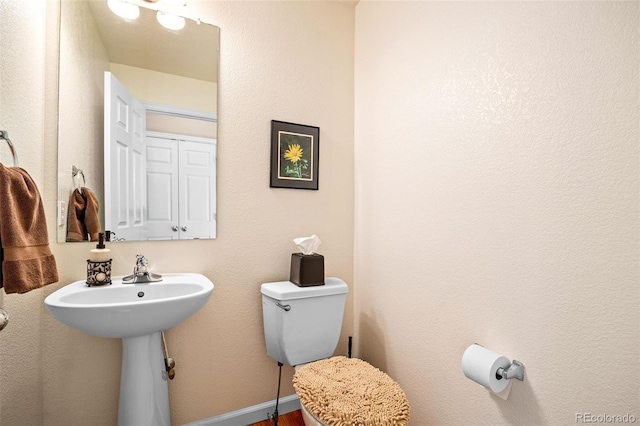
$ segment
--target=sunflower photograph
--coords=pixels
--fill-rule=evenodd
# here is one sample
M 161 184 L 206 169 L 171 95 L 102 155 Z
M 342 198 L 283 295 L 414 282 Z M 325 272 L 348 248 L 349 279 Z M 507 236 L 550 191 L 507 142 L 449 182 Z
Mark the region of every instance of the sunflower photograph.
M 313 143 L 313 139 L 311 136 L 285 132 L 279 132 L 279 139 L 280 151 L 279 178 L 283 179 L 311 180 L 312 175 L 311 150 Z
M 273 120 L 272 125 L 272 152 L 271 175 L 271 187 L 306 189 L 317 189 L 318 163 L 318 150 L 319 128 L 315 127 L 277 121 Z

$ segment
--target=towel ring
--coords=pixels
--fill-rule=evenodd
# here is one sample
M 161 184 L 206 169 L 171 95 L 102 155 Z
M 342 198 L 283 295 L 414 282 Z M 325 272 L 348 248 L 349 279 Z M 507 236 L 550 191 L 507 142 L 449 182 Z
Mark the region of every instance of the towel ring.
M 4 309 L 0 308 L 0 331 L 4 329 L 8 324 L 9 320 L 9 317 L 7 313 Z
M 9 138 L 8 131 L 0 130 L 0 139 L 4 139 L 7 143 L 9 147 L 13 157 L 13 161 L 15 166 L 17 167 L 19 165 L 18 160 L 17 152 L 16 151 L 13 144 Z
M 76 188 L 81 191 L 81 188 L 85 186 L 86 186 L 86 181 L 85 176 L 83 172 L 83 170 L 78 168 L 74 165 L 73 167 L 72 165 L 72 176 L 73 178 L 77 178 L 78 174 L 82 176 L 83 185 L 81 186 L 79 185 L 79 181 Z

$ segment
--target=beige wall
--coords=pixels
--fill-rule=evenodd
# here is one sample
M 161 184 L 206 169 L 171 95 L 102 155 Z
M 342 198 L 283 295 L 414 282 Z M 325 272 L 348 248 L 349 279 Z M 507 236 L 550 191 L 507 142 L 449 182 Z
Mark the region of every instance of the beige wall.
M 104 137 L 104 72 L 109 70 L 109 59 L 88 6 L 85 2 L 67 1 L 64 8 L 60 8 L 61 20 L 71 23 L 60 29 L 60 56 L 65 59 L 60 62 L 59 99 L 58 114 L 60 118 L 58 122 L 58 135 L 64 142 L 60 144 L 57 152 L 58 162 L 58 199 L 67 202 L 76 184 L 72 174 L 73 165 L 82 170 L 85 178 L 84 185 L 94 191 L 101 204 L 104 199 L 104 189 L 103 167 L 98 167 L 104 160 L 102 141 Z M 58 241 L 66 241 L 66 219 L 60 227 L 50 223 L 50 229 L 56 229 Z M 100 213 L 100 221 L 104 224 L 104 208 Z M 46 34 L 48 40 L 55 39 L 54 34 Z
M 168 333 L 170 352 L 178 364 L 176 379 L 170 385 L 174 423 L 185 423 L 273 399 L 278 367 L 265 353 L 262 337 L 259 283 L 286 278 L 293 237 L 315 233 L 322 237 L 327 272 L 353 283 L 352 259 L 355 251 L 355 276 L 338 353 L 346 352 L 346 337 L 355 327 L 357 353 L 396 377 L 410 397 L 414 424 L 530 424 L 575 424 L 575 412 L 638 414 L 638 228 L 638 3 L 526 2 L 361 2 L 355 7 L 335 2 L 190 2 L 189 9 L 221 28 L 219 163 L 219 238 L 213 241 L 126 243 L 112 247 L 116 274 L 128 273 L 135 253 L 145 253 L 157 271 L 201 271 L 217 284 L 211 300 L 201 312 Z M 95 425 L 115 423 L 120 361 L 120 341 L 90 337 L 56 322 L 44 309 L 43 297 L 64 284 L 82 278 L 88 245 L 57 245 L 50 234 L 62 282 L 24 295 L 0 295 L 0 304 L 11 313 L 11 323 L 0 335 L 0 425 Z M 21 156 L 21 163 L 40 184 L 51 228 L 55 220 L 57 96 L 54 26 L 46 19 L 53 3 L 29 0 L 0 1 L 0 129 L 9 130 Z M 320 192 L 268 189 L 269 121 L 275 119 L 321 126 Z M 464 377 L 459 369 L 462 351 L 474 341 L 526 363 L 526 382 L 516 383 L 507 402 L 497 399 Z M 286 368 L 283 394 L 291 394 L 291 368 Z M 353 164 L 354 110 L 355 114 L 355 194 Z M 354 103 L 354 18 L 355 22 L 355 108 Z
M 405 388 L 412 405 L 412 425 L 450 425 L 497 424 L 536 425 L 575 424 L 575 413 L 632 414 L 640 420 L 638 366 L 640 360 L 638 261 L 639 26 L 639 2 L 362 2 L 356 6 L 355 149 L 356 154 L 355 325 L 359 355 L 388 371 Z M 460 361 L 466 347 L 475 341 L 526 365 L 526 382 L 516 382 L 507 401 L 497 398 L 463 376 Z
M 45 132 L 44 98 L 46 89 L 43 74 L 45 67 L 45 41 L 44 36 L 45 8 L 35 2 L 2 2 L 0 8 L 0 49 L 2 59 L 0 63 L 0 129 L 8 131 L 19 155 L 20 165 L 31 171 L 32 176 L 38 184 L 44 185 L 45 175 L 43 166 L 45 159 L 43 139 Z M 0 305 L 9 313 L 10 323 L 0 334 L 0 425 L 43 424 L 43 377 L 41 327 L 45 314 L 42 308 L 42 292 L 27 293 L 19 298 L 5 295 L 0 289 Z M 12 164 L 11 155 L 4 142 L 0 140 L 0 161 L 8 166 Z M 48 177 L 55 181 L 55 170 Z M 56 197 L 54 192 L 48 195 L 51 200 Z M 55 187 L 47 188 L 55 192 Z
M 217 108 L 216 101 L 218 84 L 201 80 L 163 73 L 116 63 L 110 63 L 110 70 L 116 78 L 128 88 L 133 95 L 138 100 L 184 108 L 215 113 Z
M 137 252 L 147 255 L 155 271 L 190 271 L 203 273 L 216 284 L 210 302 L 196 315 L 167 333 L 170 354 L 177 360 L 176 377 L 170 384 L 173 422 L 180 425 L 276 398 L 277 363 L 266 355 L 262 329 L 260 283 L 288 278 L 290 255 L 296 248 L 291 239 L 315 233 L 323 240 L 320 252 L 325 255 L 327 274 L 341 277 L 351 285 L 353 278 L 353 71 L 354 5 L 328 2 L 218 2 L 190 0 L 187 12 L 221 27 L 218 163 L 218 239 L 209 241 L 131 243 L 112 245 L 115 274 L 129 274 Z M 49 220 L 50 238 L 60 271 L 60 283 L 22 295 L 1 295 L 0 301 L 11 316 L 11 325 L 0 333 L 0 423 L 4 425 L 110 425 L 116 423 L 121 345 L 118 340 L 91 337 L 57 322 L 45 311 L 44 297 L 64 284 L 83 278 L 89 244 L 56 245 L 54 232 L 56 188 L 56 69 L 50 50 L 57 36 L 45 32 L 46 16 L 56 3 L 28 0 L 0 1 L 1 22 L 0 128 L 9 130 L 21 156 L 22 164 L 34 177 L 41 190 Z M 270 121 L 274 119 L 321 127 L 320 191 L 269 189 Z M 347 336 L 352 333 L 352 298 L 350 294 L 338 353 L 346 354 Z M 282 395 L 292 394 L 292 367 L 284 368 Z

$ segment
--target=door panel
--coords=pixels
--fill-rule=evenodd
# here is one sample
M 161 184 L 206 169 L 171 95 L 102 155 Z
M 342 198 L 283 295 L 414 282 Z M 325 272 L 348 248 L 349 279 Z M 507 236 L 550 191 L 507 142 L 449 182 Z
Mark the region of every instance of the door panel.
M 180 163 L 179 177 L 181 202 L 180 207 L 180 226 L 182 233 L 181 238 L 215 238 L 215 176 L 216 144 L 196 142 L 182 139 L 179 143 Z
M 117 214 L 117 221 L 114 225 L 107 225 L 107 229 L 118 229 L 118 231 L 129 228 L 129 189 L 128 175 L 129 163 L 129 148 L 127 140 L 116 140 L 115 147 L 116 154 L 115 157 L 115 163 L 112 163 L 112 171 L 116 172 L 111 174 L 114 191 L 111 194 L 112 198 L 106 202 L 107 205 L 115 207 Z
M 146 165 L 144 148 L 145 129 L 145 117 L 144 108 L 110 72 L 105 72 L 105 151 L 105 229 L 115 232 L 117 239 L 134 240 L 145 239 L 144 230 L 145 191 L 143 178 Z
M 132 183 L 131 199 L 132 213 L 132 225 L 135 229 L 135 234 L 138 239 L 144 239 L 144 224 L 145 188 L 144 177 L 146 165 L 144 144 L 145 130 L 145 114 L 144 110 L 134 98 L 134 107 L 132 113 L 132 123 L 133 127 L 132 132 Z
M 146 174 L 147 196 L 147 221 L 148 239 L 179 239 L 179 234 L 177 228 L 179 224 L 178 215 L 178 150 L 177 141 L 153 137 L 146 137 Z

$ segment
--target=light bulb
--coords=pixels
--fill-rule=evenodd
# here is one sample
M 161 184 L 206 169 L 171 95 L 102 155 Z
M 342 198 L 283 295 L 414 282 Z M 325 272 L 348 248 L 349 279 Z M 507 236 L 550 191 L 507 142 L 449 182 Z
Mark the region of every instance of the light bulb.
M 170 14 L 162 11 L 157 11 L 157 19 L 160 24 L 166 28 L 172 30 L 181 30 L 185 25 L 185 19 L 182 17 Z
M 127 3 L 121 0 L 108 0 L 107 4 L 110 10 L 117 15 L 125 19 L 130 20 L 134 20 L 138 18 L 140 13 L 138 6 L 133 4 Z

